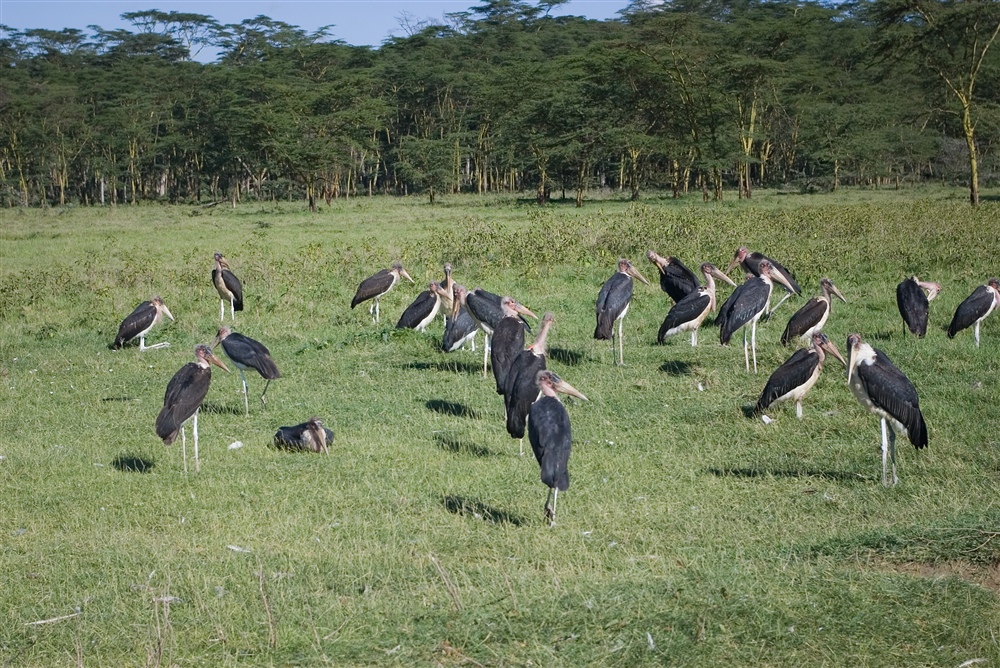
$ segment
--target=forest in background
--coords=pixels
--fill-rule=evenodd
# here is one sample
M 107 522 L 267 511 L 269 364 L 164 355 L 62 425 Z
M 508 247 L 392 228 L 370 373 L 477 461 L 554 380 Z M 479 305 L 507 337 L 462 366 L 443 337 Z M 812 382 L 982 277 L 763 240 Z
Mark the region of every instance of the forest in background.
M 0 201 L 5 206 L 301 199 L 313 210 L 322 199 L 376 194 L 436 196 L 455 193 L 530 192 L 543 204 L 551 197 L 574 198 L 579 206 L 595 189 L 637 199 L 646 191 L 699 192 L 705 199 L 750 198 L 757 187 L 834 190 L 842 185 L 887 186 L 930 180 L 963 185 L 978 205 L 980 183 L 995 184 L 1000 178 L 1000 7 L 994 0 L 863 0 L 839 4 L 790 0 L 636 0 L 613 21 L 549 15 L 559 1 L 486 0 L 466 11 L 449 14 L 445 25 L 415 22 L 377 48 L 352 46 L 331 37 L 329 28 L 312 32 L 263 16 L 224 26 L 207 15 L 149 10 L 124 13 L 134 30 L 17 30 L 0 25 Z M 212 63 L 197 60 L 205 52 L 219 53 Z

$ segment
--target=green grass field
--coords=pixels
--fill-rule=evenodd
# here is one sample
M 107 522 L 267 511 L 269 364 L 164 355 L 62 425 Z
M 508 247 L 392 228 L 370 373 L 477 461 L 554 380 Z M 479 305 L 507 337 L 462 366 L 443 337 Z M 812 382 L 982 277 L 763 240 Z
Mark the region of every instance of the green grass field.
M 958 303 L 999 269 L 1000 202 L 992 192 L 977 212 L 967 208 L 962 191 L 874 191 L 819 197 L 758 192 L 754 201 L 703 205 L 699 197 L 538 208 L 512 199 L 451 198 L 432 208 L 420 200 L 354 199 L 308 214 L 301 202 L 223 207 L 5 210 L 0 217 L 0 663 L 13 666 L 443 665 L 447 666 L 670 665 L 727 666 L 999 666 L 1000 651 L 1000 315 L 985 321 L 978 351 L 968 330 L 950 341 L 944 331 Z M 694 349 L 685 334 L 656 346 L 656 332 L 670 305 L 644 250 L 725 266 L 741 243 L 770 254 L 792 269 L 810 296 L 824 275 L 833 278 L 850 303 L 836 303 L 827 331 L 840 350 L 853 330 L 887 353 L 915 384 L 930 431 L 930 446 L 919 453 L 901 437 L 898 487 L 881 486 L 878 420 L 858 406 L 835 359 L 806 399 L 801 422 L 790 404 L 770 411 L 772 425 L 745 417 L 771 372 L 790 354 L 777 340 L 801 299 L 790 300 L 758 332 L 759 375 L 745 373 L 740 346 L 720 347 L 716 328 L 704 326 Z M 537 464 L 503 430 L 503 404 L 481 372 L 482 350 L 440 353 L 440 319 L 424 334 L 393 329 L 397 317 L 428 281 L 441 279 L 444 260 L 454 262 L 456 281 L 514 296 L 537 313 L 553 311 L 549 366 L 591 399 L 565 401 L 573 424 L 572 486 L 559 500 L 558 525 L 547 527 Z M 217 370 L 199 420 L 202 472 L 183 474 L 179 444 L 166 449 L 152 430 L 168 380 L 218 328 L 219 299 L 208 279 L 216 250 L 224 252 L 245 286 L 246 304 L 233 329 L 267 343 L 284 376 L 270 385 L 266 410 L 256 401 L 264 382 L 250 372 L 251 415 L 244 417 L 239 374 Z M 592 340 L 594 298 L 620 255 L 628 255 L 654 285 L 638 285 L 625 326 L 625 368 L 613 366 L 611 346 Z M 894 299 L 896 282 L 913 273 L 942 284 L 926 340 L 904 335 Z M 160 294 L 177 319 L 152 331 L 146 343 L 171 342 L 167 350 L 108 349 L 121 319 L 151 294 Z M 381 324 L 348 305 L 360 280 L 399 258 L 418 284 L 401 284 L 383 300 Z M 316 414 L 337 434 L 329 456 L 275 450 L 269 442 L 277 427 L 301 422 Z

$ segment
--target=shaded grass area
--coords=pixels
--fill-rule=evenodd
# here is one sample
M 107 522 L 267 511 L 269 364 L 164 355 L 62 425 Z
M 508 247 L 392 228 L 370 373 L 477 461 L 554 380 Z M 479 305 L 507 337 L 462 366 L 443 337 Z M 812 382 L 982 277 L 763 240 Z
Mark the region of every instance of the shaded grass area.
M 596 204 L 581 211 L 495 203 L 439 208 L 379 201 L 345 204 L 312 217 L 279 205 L 191 215 L 187 208 L 13 212 L 5 220 L 0 261 L 0 531 L 0 661 L 13 665 L 200 665 L 900 665 L 957 665 L 976 657 L 999 663 L 1000 601 L 972 574 L 1000 563 L 1000 483 L 1000 323 L 988 320 L 977 351 L 968 331 L 949 341 L 943 330 L 959 301 L 998 269 L 988 244 L 995 205 L 971 212 L 957 201 L 902 197 L 894 201 L 693 207 L 666 202 Z M 807 293 L 829 274 L 850 300 L 836 305 L 827 331 L 838 346 L 855 330 L 886 352 L 917 386 L 931 434 L 930 448 L 919 453 L 900 439 L 900 486 L 886 490 L 879 483 L 878 422 L 858 407 L 833 364 L 806 399 L 802 422 L 787 405 L 770 412 L 772 425 L 745 417 L 771 371 L 791 353 L 776 342 L 799 299 L 785 305 L 758 332 L 760 375 L 745 374 L 739 346 L 719 347 L 716 328 L 705 326 L 694 349 L 685 335 L 656 346 L 656 331 L 670 304 L 657 287 L 638 286 L 625 326 L 625 368 L 614 367 L 610 344 L 592 341 L 594 296 L 621 253 L 636 261 L 648 246 L 693 265 L 706 260 L 722 266 L 744 242 L 792 266 Z M 559 498 L 559 524 L 550 530 L 541 518 L 545 492 L 534 461 L 503 429 L 503 405 L 481 370 L 482 350 L 440 353 L 440 320 L 426 334 L 394 330 L 394 319 L 430 279 L 439 279 L 444 259 L 455 261 L 458 281 L 514 295 L 537 313 L 555 312 L 548 365 L 591 399 L 566 401 L 574 432 L 570 490 Z M 247 304 L 234 329 L 267 343 L 283 374 L 268 390 L 268 406 L 244 417 L 239 376 L 217 371 L 200 418 L 202 473 L 182 475 L 179 444 L 165 450 L 151 429 L 168 379 L 218 327 L 218 300 L 208 280 L 213 250 L 223 250 L 246 286 Z M 146 342 L 171 341 L 166 351 L 107 350 L 121 317 L 156 291 L 178 319 L 154 330 Z M 905 336 L 893 301 L 895 284 L 910 273 L 943 283 L 926 340 Z M 399 256 L 418 285 L 400 285 L 383 300 L 381 324 L 347 306 L 358 282 Z M 329 456 L 278 451 L 269 444 L 276 428 L 319 415 L 337 436 Z M 926 578 L 912 564 L 964 565 Z M 250 393 L 259 393 L 263 380 L 249 373 Z

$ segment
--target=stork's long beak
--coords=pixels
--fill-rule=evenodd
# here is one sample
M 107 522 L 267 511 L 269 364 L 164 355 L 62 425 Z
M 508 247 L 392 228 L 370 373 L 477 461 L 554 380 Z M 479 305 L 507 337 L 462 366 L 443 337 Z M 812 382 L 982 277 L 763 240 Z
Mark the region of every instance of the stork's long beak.
M 831 292 L 839 298 L 843 303 L 847 303 L 847 301 L 835 284 L 834 285 L 831 280 L 830 284 L 831 286 Z
M 734 256 L 728 266 L 725 272 L 726 274 L 730 273 L 733 269 L 739 262 L 738 257 Z
M 850 385 L 852 379 L 855 366 L 854 362 L 856 354 L 856 349 L 852 346 L 849 351 L 849 356 L 847 364 L 847 377 L 848 385 Z
M 632 265 L 630 264 L 627 269 L 627 273 L 639 280 L 646 285 L 649 285 L 649 281 Z
M 412 283 L 414 283 L 413 279 L 410 276 L 405 269 L 401 268 L 400 269 L 400 274 Z
M 559 392 L 576 397 L 583 400 L 588 400 L 587 397 L 577 390 L 567 382 L 561 379 L 557 383 L 553 384 L 553 389 Z
M 848 362 L 844 358 L 838 349 L 832 341 L 827 340 L 823 345 L 824 350 L 835 357 L 848 369 Z
M 227 372 L 229 372 L 229 370 L 223 362 L 213 353 L 205 357 L 210 363 L 215 365 Z
M 770 274 L 772 280 L 780 283 L 788 289 L 789 291 L 794 292 L 794 290 L 789 282 L 783 273 L 772 267 Z
M 538 316 L 529 309 L 523 305 L 516 301 L 514 303 L 514 310 L 519 313 L 525 315 L 529 316 L 537 320 Z
M 175 321 L 174 317 L 170 311 L 165 305 L 162 306 L 164 314 L 172 321 Z
M 655 265 L 661 273 L 665 270 L 667 263 L 666 259 L 656 253 L 652 250 L 648 250 L 646 254 L 647 259 Z
M 713 268 L 712 272 L 711 272 L 714 277 L 734 287 L 738 285 L 727 275 L 717 268 Z

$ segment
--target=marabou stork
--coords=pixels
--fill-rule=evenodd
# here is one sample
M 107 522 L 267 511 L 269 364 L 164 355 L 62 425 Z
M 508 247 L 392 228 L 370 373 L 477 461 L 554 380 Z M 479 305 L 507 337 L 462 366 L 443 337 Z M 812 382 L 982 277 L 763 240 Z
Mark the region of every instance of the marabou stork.
M 797 336 L 803 341 L 810 341 L 813 335 L 823 329 L 832 311 L 832 295 L 838 297 L 842 302 L 847 303 L 843 295 L 830 278 L 823 278 L 820 282 L 822 294 L 812 298 L 789 319 L 781 338 L 781 344 L 786 346 Z
M 790 288 L 783 274 L 772 271 L 770 263 L 764 259 L 759 265 L 760 275 L 748 280 L 737 288 L 720 311 L 718 318 L 720 329 L 720 341 L 724 346 L 729 344 L 732 334 L 747 324 L 751 324 L 751 347 L 753 351 L 754 372 L 757 373 L 756 348 L 756 326 L 758 321 L 767 310 L 773 289 L 772 279 Z M 746 367 L 749 372 L 749 360 L 747 348 L 747 334 L 744 328 L 744 348 Z
M 660 287 L 675 303 L 680 301 L 689 294 L 697 290 L 700 286 L 698 277 L 677 258 L 669 256 L 665 258 L 650 250 L 646 254 L 648 260 L 658 268 L 660 277 Z
M 153 296 L 149 301 L 145 301 L 138 305 L 122 322 L 119 327 L 118 333 L 111 347 L 113 349 L 121 349 L 127 341 L 139 337 L 139 351 L 169 347 L 169 342 L 162 342 L 149 346 L 145 346 L 145 335 L 149 333 L 151 329 L 162 321 L 164 314 L 173 322 L 174 318 L 159 296 Z
M 475 336 L 479 329 L 479 325 L 472 317 L 463 303 L 464 294 L 466 290 L 463 285 L 455 284 L 453 288 L 452 299 L 451 315 L 447 320 L 442 341 L 442 351 L 447 352 L 453 352 L 464 346 L 467 342 L 471 342 L 472 351 L 475 351 Z
M 496 384 L 496 392 L 502 396 L 505 390 L 507 373 L 513 361 L 524 349 L 524 339 L 525 329 L 519 314 L 527 315 L 537 319 L 534 313 L 509 296 L 502 296 L 501 301 L 501 306 L 504 316 L 497 325 L 493 332 L 490 351 L 490 357 L 491 365 Z
M 811 344 L 809 348 L 800 348 L 771 374 L 755 407 L 755 412 L 760 413 L 772 405 L 788 400 L 794 400 L 796 405 L 796 416 L 802 420 L 802 400 L 806 394 L 818 381 L 825 361 L 826 353 L 830 353 L 846 366 L 847 362 L 836 347 L 822 331 L 816 331 L 811 336 Z
M 201 470 L 198 452 L 198 437 L 197 414 L 210 386 L 211 378 L 210 363 L 228 372 L 228 369 L 221 360 L 214 355 L 210 346 L 200 343 L 195 349 L 196 361 L 187 363 L 177 371 L 168 384 L 165 393 L 163 406 L 156 419 L 155 430 L 166 446 L 171 445 L 176 439 L 178 432 L 181 434 L 184 472 L 187 473 L 186 452 L 186 439 L 184 431 L 184 423 L 193 418 L 194 453 L 196 471 Z
M 593 337 L 598 340 L 611 340 L 614 345 L 614 322 L 618 320 L 619 364 L 624 366 L 623 357 L 623 343 L 622 339 L 623 319 L 628 311 L 633 291 L 633 277 L 648 285 L 648 281 L 632 264 L 628 259 L 622 258 L 618 260 L 617 271 L 603 285 L 596 300 L 596 314 L 597 322 Z
M 792 294 L 801 294 L 801 289 L 790 272 L 782 265 L 776 261 L 758 252 L 751 252 L 745 247 L 741 247 L 735 252 L 734 257 L 726 271 L 727 275 L 739 263 L 745 271 L 760 277 L 760 262 L 765 261 L 769 262 L 773 275 L 781 275 L 786 279 L 783 284 L 788 292 L 775 307 L 772 312 Z
M 413 283 L 412 279 L 399 262 L 394 262 L 390 269 L 384 269 L 364 280 L 359 286 L 351 303 L 351 308 L 365 301 L 373 299 L 373 304 L 368 308 L 374 322 L 379 322 L 380 316 L 379 299 L 390 291 L 399 280 L 401 276 Z
M 698 288 L 677 302 L 669 311 L 659 330 L 658 337 L 658 343 L 664 343 L 667 337 L 686 331 L 691 331 L 691 345 L 696 347 L 698 329 L 709 313 L 715 310 L 716 302 L 716 289 L 714 277 L 735 286 L 735 282 L 710 263 L 704 263 L 699 267 L 705 278 L 706 286 Z
M 935 298 L 941 290 L 941 285 L 933 282 L 921 281 L 915 275 L 902 281 L 896 288 L 896 297 L 898 309 L 907 328 L 919 337 L 925 337 L 927 329 L 929 314 L 929 302 Z
M 427 326 L 432 322 L 441 308 L 442 302 L 439 292 L 435 290 L 435 286 L 440 287 L 436 282 L 432 282 L 427 290 L 420 293 L 417 297 L 404 311 L 396 325 L 396 329 L 414 329 L 421 332 L 426 331 Z
M 895 449 L 896 430 L 900 431 L 919 449 L 928 445 L 927 427 L 919 407 L 918 395 L 913 385 L 903 373 L 893 365 L 885 353 L 863 342 L 860 335 L 855 333 L 848 336 L 847 343 L 849 351 L 848 374 L 848 385 L 860 404 L 881 418 L 882 452 L 882 483 L 886 486 L 897 484 Z M 892 465 L 892 478 L 890 483 L 887 478 L 887 462 L 890 458 Z
M 526 421 L 531 405 L 538 396 L 537 375 L 539 371 L 546 369 L 546 340 L 554 319 L 552 312 L 546 312 L 542 318 L 538 334 L 532 344 L 515 358 L 508 371 L 503 395 L 505 403 L 506 427 L 509 435 L 520 440 L 520 453 L 523 457 L 523 440 Z
M 477 287 L 473 290 L 463 292 L 462 300 L 472 318 L 477 322 L 479 327 L 484 333 L 485 342 L 484 346 L 483 374 L 485 378 L 487 372 L 487 366 L 490 354 L 492 336 L 495 329 L 503 318 L 504 313 L 501 307 L 501 296 Z M 531 331 L 526 321 L 520 318 L 523 326 Z
M 231 310 L 231 320 L 235 319 L 235 311 L 243 311 L 243 290 L 239 279 L 230 271 L 230 267 L 227 261 L 221 253 L 217 252 L 213 254 L 215 265 L 211 275 L 213 284 L 216 288 L 220 298 L 220 321 L 224 319 L 224 307 L 226 302 L 230 302 Z
M 271 381 L 280 377 L 280 371 L 271 357 L 268 348 L 261 343 L 249 337 L 231 331 L 229 327 L 224 327 L 219 329 L 216 337 L 212 344 L 213 349 L 221 343 L 223 349 L 228 357 L 240 371 L 241 375 L 246 414 L 249 415 L 248 400 L 248 389 L 245 377 L 245 369 L 253 367 L 267 382 L 260 398 L 262 407 L 266 407 L 265 394 Z
M 979 347 L 980 339 L 980 325 L 983 320 L 1000 305 L 1000 279 L 992 278 L 986 284 L 978 287 L 958 307 L 948 330 L 948 337 L 953 338 L 960 331 L 974 325 L 976 347 Z
M 278 447 L 307 450 L 318 453 L 322 452 L 329 455 L 328 446 L 333 443 L 334 435 L 333 431 L 324 427 L 320 418 L 313 417 L 306 422 L 293 426 L 286 426 L 280 427 L 274 436 L 274 444 Z
M 569 486 L 568 461 L 571 452 L 572 438 L 569 415 L 557 396 L 558 391 L 587 401 L 585 396 L 550 370 L 539 370 L 535 382 L 539 391 L 538 398 L 530 406 L 528 427 L 529 437 L 533 452 L 541 470 L 541 481 L 550 488 L 543 511 L 551 526 L 555 526 L 556 504 L 559 491 L 566 491 Z
M 452 277 L 452 273 L 453 269 L 451 263 L 445 263 L 444 268 L 445 276 L 445 280 L 438 285 L 444 290 L 437 291 L 442 299 L 442 317 L 446 327 L 448 323 L 448 319 L 451 315 L 454 296 L 453 290 L 455 283 Z

